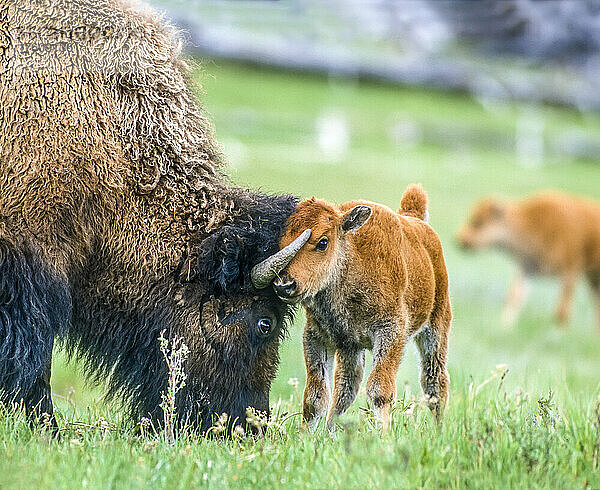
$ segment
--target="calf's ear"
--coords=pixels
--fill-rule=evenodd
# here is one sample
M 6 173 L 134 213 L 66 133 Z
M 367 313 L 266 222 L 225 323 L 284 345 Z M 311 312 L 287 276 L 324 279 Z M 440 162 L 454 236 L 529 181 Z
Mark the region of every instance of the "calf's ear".
M 492 204 L 490 209 L 492 217 L 496 219 L 500 219 L 504 217 L 506 209 L 506 207 L 505 203 L 498 201 L 494 201 Z
M 342 229 L 344 233 L 357 230 L 366 223 L 372 213 L 372 208 L 368 206 L 364 205 L 358 205 L 353 208 L 344 215 L 342 221 Z

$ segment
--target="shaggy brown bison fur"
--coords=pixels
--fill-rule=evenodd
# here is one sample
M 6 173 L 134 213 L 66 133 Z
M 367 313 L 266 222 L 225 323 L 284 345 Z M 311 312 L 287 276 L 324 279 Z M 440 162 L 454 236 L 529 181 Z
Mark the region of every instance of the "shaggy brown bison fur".
M 156 340 L 162 330 L 183 337 L 191 352 L 186 368 L 189 380 L 178 401 L 180 415 L 207 428 L 214 414 L 224 412 L 243 421 L 247 405 L 268 411 L 268 393 L 278 365 L 278 348 L 288 310 L 269 289 L 255 290 L 250 280 L 250 268 L 278 250 L 278 238 L 297 201 L 292 196 L 268 197 L 231 186 L 221 174 L 221 158 L 209 125 L 190 90 L 189 68 L 180 56 L 181 44 L 175 31 L 151 11 L 116 0 L 21 0 L 0 3 L 0 386 L 0 402 L 23 401 L 28 409 L 52 413 L 49 379 L 53 342 L 61 338 L 70 353 L 79 356 L 96 380 L 108 379 L 109 392 L 128 401 L 134 415 L 157 417 L 167 372 Z

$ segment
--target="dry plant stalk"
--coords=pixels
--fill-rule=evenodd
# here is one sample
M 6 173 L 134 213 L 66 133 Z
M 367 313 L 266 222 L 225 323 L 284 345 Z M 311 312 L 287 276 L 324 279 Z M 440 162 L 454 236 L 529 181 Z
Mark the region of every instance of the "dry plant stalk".
M 168 368 L 168 381 L 166 393 L 161 393 L 162 401 L 160 405 L 163 411 L 163 427 L 165 439 L 171 446 L 176 442 L 175 429 L 177 417 L 176 400 L 176 396 L 179 391 L 185 387 L 187 377 L 184 368 L 189 352 L 188 348 L 181 337 L 173 336 L 170 340 L 164 337 L 165 330 L 163 330 L 158 339 L 162 353 Z

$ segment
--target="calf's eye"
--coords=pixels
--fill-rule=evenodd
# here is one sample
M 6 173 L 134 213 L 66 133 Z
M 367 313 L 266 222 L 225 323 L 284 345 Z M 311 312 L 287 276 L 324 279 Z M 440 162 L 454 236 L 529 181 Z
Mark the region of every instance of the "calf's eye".
M 262 318 L 257 321 L 257 332 L 259 336 L 263 337 L 267 337 L 272 333 L 273 329 L 273 322 L 271 319 L 267 318 Z
M 322 251 L 326 250 L 326 249 L 328 245 L 328 238 L 326 237 L 324 237 L 317 243 L 316 248 L 317 250 Z

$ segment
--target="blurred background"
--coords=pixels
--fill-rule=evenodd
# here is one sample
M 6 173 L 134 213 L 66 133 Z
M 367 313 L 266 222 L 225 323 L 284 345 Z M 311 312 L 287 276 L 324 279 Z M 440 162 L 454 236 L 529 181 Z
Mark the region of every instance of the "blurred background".
M 520 197 L 541 189 L 558 189 L 600 200 L 600 1 L 594 0 L 454 0 L 295 0 L 281 1 L 237 0 L 151 0 L 151 4 L 182 30 L 188 55 L 197 61 L 194 72 L 199 97 L 213 122 L 234 183 L 273 192 L 319 197 L 338 202 L 362 197 L 397 208 L 404 188 L 410 182 L 421 182 L 429 193 L 431 222 L 442 238 L 450 275 L 454 317 L 450 349 L 450 371 L 454 393 L 489 377 L 498 365 L 508 365 L 507 386 L 540 395 L 550 389 L 562 399 L 587 401 L 598 397 L 600 374 L 600 334 L 595 325 L 595 307 L 584 283 L 579 284 L 569 329 L 561 329 L 553 322 L 559 282 L 551 278 L 538 279 L 516 326 L 505 330 L 499 321 L 505 294 L 516 267 L 511 258 L 493 250 L 471 255 L 458 249 L 454 238 L 475 200 L 490 194 Z M 283 347 L 280 371 L 270 401 L 297 395 L 304 383 L 301 335 L 304 317 L 300 312 Z M 54 372 L 58 406 L 72 400 L 97 404 L 101 392 L 83 385 L 75 367 L 58 360 Z M 400 397 L 404 386 L 418 394 L 418 363 L 413 346 L 409 346 L 398 377 Z

